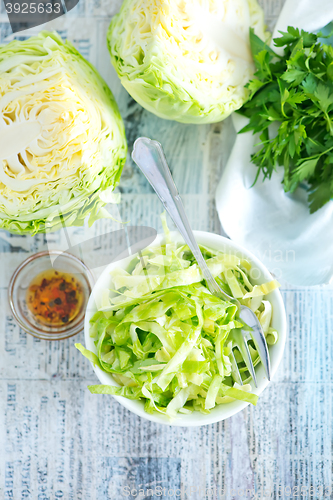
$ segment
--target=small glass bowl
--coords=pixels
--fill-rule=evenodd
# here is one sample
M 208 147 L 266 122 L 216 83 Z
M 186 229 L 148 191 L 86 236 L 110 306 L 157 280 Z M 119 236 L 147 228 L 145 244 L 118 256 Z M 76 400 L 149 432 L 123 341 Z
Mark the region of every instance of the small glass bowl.
M 13 314 L 20 327 L 28 333 L 38 338 L 46 340 L 62 340 L 75 335 L 82 331 L 84 327 L 84 319 L 87 303 L 94 283 L 94 279 L 92 274 L 88 267 L 79 259 L 73 255 L 66 252 L 52 250 L 37 253 L 25 260 L 16 270 L 13 275 L 9 284 L 8 295 L 10 306 Z M 70 322 L 62 326 L 49 326 L 38 322 L 28 308 L 26 300 L 28 289 L 33 279 L 38 275 L 50 269 L 54 269 L 60 272 L 65 272 L 75 275 L 82 287 L 83 297 L 82 307 L 76 317 Z

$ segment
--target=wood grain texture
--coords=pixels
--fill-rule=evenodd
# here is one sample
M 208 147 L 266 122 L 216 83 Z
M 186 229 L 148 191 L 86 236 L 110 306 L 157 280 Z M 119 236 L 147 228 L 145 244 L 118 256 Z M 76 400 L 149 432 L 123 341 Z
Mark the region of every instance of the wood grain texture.
M 89 363 L 74 347 L 74 341 L 83 342 L 83 335 L 61 342 L 48 343 L 31 337 L 18 328 L 9 311 L 6 286 L 14 269 L 27 256 L 39 250 L 50 248 L 66 248 L 66 239 L 62 232 L 48 236 L 20 237 L 1 232 L 0 240 L 0 499 L 77 500 L 114 500 L 144 498 L 140 490 L 149 498 L 213 499 L 240 500 L 251 498 L 301 498 L 308 499 L 331 498 L 333 441 L 332 437 L 333 287 L 298 288 L 284 287 L 283 294 L 286 305 L 289 331 L 284 359 L 276 377 L 260 398 L 258 404 L 223 422 L 205 427 L 188 429 L 161 426 L 136 417 L 108 396 L 91 395 L 86 386 L 98 382 Z M 110 63 L 105 43 L 105 35 L 110 16 L 116 12 L 121 2 L 99 1 L 81 2 L 78 8 L 79 19 L 70 14 L 63 26 L 58 19 L 52 25 L 75 42 L 77 46 L 98 68 L 113 90 L 125 122 L 130 151 L 136 136 L 145 135 L 161 141 L 194 228 L 219 233 L 221 229 L 214 205 L 215 188 L 233 143 L 234 135 L 230 120 L 214 125 L 197 126 L 183 125 L 159 119 L 138 106 L 121 86 Z M 150 225 L 161 231 L 160 219 L 161 205 L 144 178 L 129 159 L 125 168 L 120 186 L 122 204 L 112 208 L 114 215 L 133 224 Z M 72 243 L 121 227 L 117 222 L 98 221 L 92 228 L 73 229 L 69 232 Z M 261 2 L 265 9 L 267 22 L 272 27 L 284 1 L 266 0 Z M 0 14 L 1 39 L 10 33 L 4 14 Z M 108 245 L 101 236 L 99 251 L 107 255 Z M 318 487 L 327 488 L 323 495 Z M 96 275 L 102 270 L 95 268 Z

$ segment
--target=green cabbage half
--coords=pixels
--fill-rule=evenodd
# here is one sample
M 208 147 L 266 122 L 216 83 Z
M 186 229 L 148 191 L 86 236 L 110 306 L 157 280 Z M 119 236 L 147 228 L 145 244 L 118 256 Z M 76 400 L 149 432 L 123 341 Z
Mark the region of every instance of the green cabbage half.
M 108 31 L 108 44 L 112 62 L 125 88 L 134 99 L 146 109 L 163 118 L 175 120 L 186 123 L 210 123 L 219 121 L 225 118 L 233 111 L 239 109 L 248 97 L 248 90 L 243 87 L 253 76 L 254 69 L 249 40 L 249 28 L 253 27 L 256 34 L 261 38 L 265 38 L 263 12 L 255 0 L 125 0 L 119 13 L 113 18 Z
M 107 215 L 106 209 L 101 208 L 108 200 L 111 191 L 119 181 L 127 150 L 124 126 L 112 93 L 104 81 L 91 64 L 85 60 L 70 42 L 63 42 L 56 33 L 41 32 L 38 36 L 22 41 L 16 41 L 0 46 L 0 227 L 15 233 L 34 233 L 57 229 L 64 225 L 82 225 L 86 216 L 90 216 L 90 224 L 98 217 Z
M 196 410 L 207 414 L 216 405 L 238 400 L 256 404 L 257 396 L 251 393 L 251 377 L 238 351 L 234 350 L 235 356 L 244 385 L 238 385 L 233 377 L 230 355 L 233 348 L 233 336 L 242 325 L 237 316 L 237 306 L 211 295 L 192 254 L 186 245 L 176 245 L 171 239 L 166 228 L 167 244 L 143 250 L 140 258 L 136 257 L 127 271 L 119 268 L 112 272 L 112 292 L 105 290 L 103 305 L 91 320 L 91 334 L 96 344 L 96 353 L 89 351 L 80 344 L 75 345 L 89 360 L 111 375 L 122 387 L 103 385 L 89 386 L 90 392 L 98 394 L 108 394 L 144 400 L 147 413 L 161 412 L 173 419 L 179 413 L 189 413 Z M 253 310 L 261 323 L 268 344 L 274 344 L 279 336 L 271 326 L 272 306 L 265 296 L 280 285 L 275 281 L 253 286 L 249 277 L 251 266 L 249 262 L 234 255 L 220 253 L 201 247 L 208 266 L 221 287 Z M 251 342 L 249 348 L 255 367 L 260 361 L 255 346 Z

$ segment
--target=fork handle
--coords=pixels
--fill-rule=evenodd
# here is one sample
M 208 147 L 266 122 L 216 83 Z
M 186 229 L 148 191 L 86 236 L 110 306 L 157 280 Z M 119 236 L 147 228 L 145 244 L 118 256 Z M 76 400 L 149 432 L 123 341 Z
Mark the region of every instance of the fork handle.
M 222 291 L 211 274 L 197 243 L 185 212 L 182 201 L 169 169 L 161 144 L 159 142 L 143 137 L 139 137 L 135 142 L 133 148 L 132 157 L 153 188 L 193 254 L 203 274 L 210 292 L 223 300 L 234 301 L 234 298 Z

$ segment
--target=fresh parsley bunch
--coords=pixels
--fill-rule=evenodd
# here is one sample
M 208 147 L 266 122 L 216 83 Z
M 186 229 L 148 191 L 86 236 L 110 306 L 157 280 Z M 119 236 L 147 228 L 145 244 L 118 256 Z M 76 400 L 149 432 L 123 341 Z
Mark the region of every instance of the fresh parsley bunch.
M 239 111 L 251 120 L 240 132 L 252 131 L 260 134 L 260 142 L 258 151 L 252 155 L 252 162 L 258 166 L 257 180 L 261 171 L 265 179 L 270 177 L 277 166 L 284 167 L 284 177 L 283 182 L 285 191 L 294 192 L 300 183 L 305 183 L 309 192 L 308 200 L 311 214 L 319 209 L 333 197 L 333 47 L 319 42 L 319 35 L 288 27 L 288 32 L 280 32 L 282 36 L 274 40 L 275 46 L 284 48 L 284 56 L 279 56 L 251 31 L 250 35 L 251 47 L 257 71 L 254 75 L 258 78 L 249 82 L 248 87 L 251 92 L 250 100 Z M 276 134 L 272 134 L 268 127 L 273 123 L 280 125 Z

